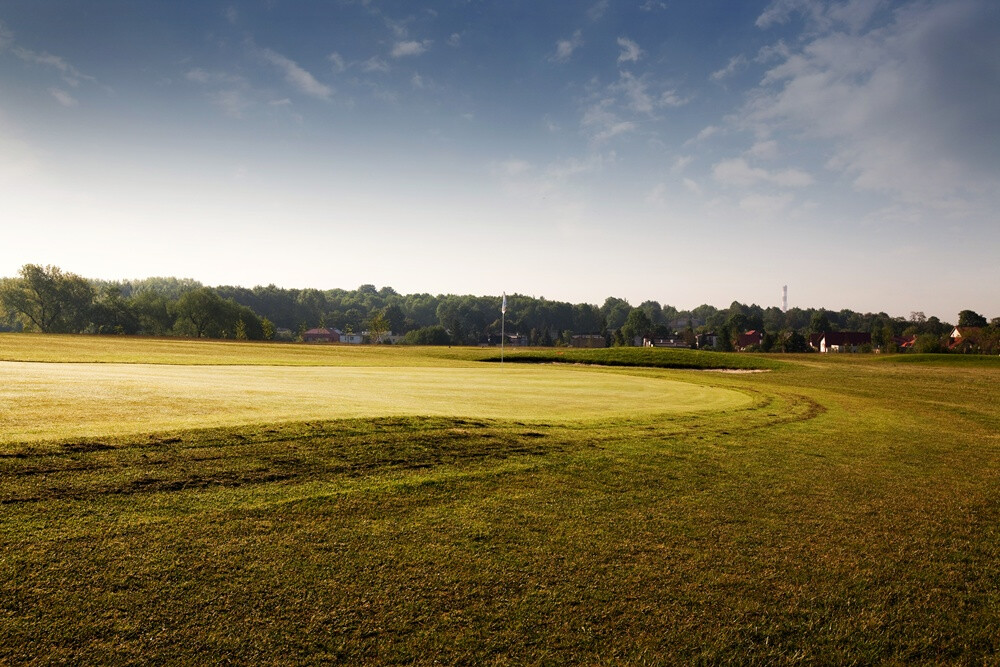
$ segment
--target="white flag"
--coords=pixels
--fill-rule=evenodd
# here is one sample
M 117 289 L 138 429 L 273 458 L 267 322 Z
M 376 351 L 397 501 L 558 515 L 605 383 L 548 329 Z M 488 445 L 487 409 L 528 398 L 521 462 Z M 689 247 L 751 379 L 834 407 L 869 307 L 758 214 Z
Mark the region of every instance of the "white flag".
M 501 310 L 502 314 L 505 314 L 507 309 L 507 301 L 505 291 L 503 294 L 502 305 Z

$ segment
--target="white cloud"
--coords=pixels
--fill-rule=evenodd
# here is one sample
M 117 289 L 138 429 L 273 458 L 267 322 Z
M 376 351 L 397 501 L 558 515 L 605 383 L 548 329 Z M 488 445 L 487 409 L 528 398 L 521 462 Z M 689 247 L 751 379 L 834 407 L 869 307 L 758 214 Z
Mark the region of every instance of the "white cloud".
M 581 122 L 582 127 L 590 133 L 591 141 L 602 142 L 618 135 L 632 131 L 637 128 L 634 122 L 621 119 L 617 114 L 610 110 L 614 99 L 603 99 L 590 107 L 584 112 Z
M 675 160 L 671 168 L 671 173 L 681 173 L 693 160 L 693 156 L 689 155 L 680 155 Z
M 646 195 L 645 200 L 647 203 L 661 206 L 666 203 L 667 184 L 659 183 L 654 186 Z
M 592 5 L 587 11 L 587 16 L 590 21 L 595 22 L 602 18 L 609 6 L 611 0 L 600 0 Z
M 414 73 L 411 79 L 411 84 L 413 88 L 418 89 L 424 89 L 426 85 L 424 80 L 422 76 L 418 73 Z
M 767 219 L 777 217 L 786 211 L 794 200 L 793 196 L 787 193 L 772 195 L 752 194 L 742 198 L 739 202 L 740 209 L 757 217 Z
M 676 90 L 671 89 L 662 93 L 659 99 L 658 105 L 664 107 L 678 107 L 686 105 L 690 100 L 690 98 L 679 96 Z
M 254 104 L 242 90 L 234 89 L 225 89 L 213 93 L 209 96 L 213 104 L 221 108 L 226 115 L 235 118 L 243 118 L 243 112 Z
M 15 42 L 14 35 L 4 25 L 0 23 L 0 50 L 9 48 L 16 57 L 27 63 L 53 68 L 59 72 L 64 82 L 71 86 L 78 87 L 82 81 L 97 82 L 94 77 L 83 73 L 74 66 L 61 57 L 44 52 L 39 52 L 19 46 Z
M 604 166 L 606 159 L 603 155 L 595 153 L 588 156 L 584 159 L 572 158 L 551 164 L 546 169 L 546 175 L 558 180 L 565 180 L 571 177 L 582 174 L 600 171 Z M 615 157 L 612 152 L 606 160 L 613 162 Z
M 763 182 L 786 188 L 798 188 L 810 185 L 814 182 L 812 177 L 806 172 L 796 169 L 790 169 L 771 171 L 758 167 L 751 167 L 744 158 L 733 158 L 718 162 L 713 167 L 713 177 L 722 184 L 740 187 L 749 187 Z
M 521 176 L 532 170 L 532 165 L 527 161 L 520 159 L 511 158 L 494 165 L 493 171 L 504 176 L 511 177 Z
M 730 58 L 730 59 L 725 67 L 714 72 L 710 76 L 711 79 L 715 81 L 720 81 L 732 75 L 746 64 L 747 60 L 745 56 L 741 54 Z
M 236 24 L 238 20 L 239 16 L 238 11 L 235 6 L 228 6 L 224 11 L 224 15 L 227 21 L 231 24 Z
M 373 57 L 361 63 L 361 69 L 365 72 L 378 72 L 385 73 L 390 71 L 390 66 L 386 61 L 374 55 Z
M 329 54 L 328 58 L 337 72 L 344 72 L 347 68 L 347 64 L 343 57 L 337 52 L 333 52 Z
M 429 39 L 422 42 L 412 41 L 402 41 L 395 44 L 391 52 L 391 56 L 395 58 L 418 56 L 426 52 L 432 43 Z
M 756 142 L 745 154 L 760 159 L 768 160 L 776 158 L 778 154 L 778 145 L 776 140 L 762 140 Z
M 566 62 L 572 56 L 573 52 L 583 44 L 582 34 L 581 30 L 577 30 L 570 39 L 557 41 L 556 46 L 556 51 L 552 59 L 558 62 Z
M 461 44 L 461 37 L 460 33 L 452 33 L 446 41 L 447 45 L 451 47 L 459 47 Z
M 624 37 L 620 37 L 616 40 L 618 44 L 622 49 L 617 60 L 619 64 L 627 62 L 637 62 L 642 56 L 643 52 L 636 42 Z
M 224 84 L 245 83 L 245 80 L 241 77 L 218 71 L 211 71 L 196 67 L 186 72 L 184 76 L 187 80 L 206 85 L 211 84 Z
M 685 144 L 689 144 L 702 141 L 710 137 L 715 135 L 721 131 L 719 127 L 714 125 L 705 126 L 694 138 L 688 140 Z
M 763 135 L 786 131 L 804 139 L 828 141 L 831 150 L 827 167 L 850 177 L 858 189 L 882 192 L 900 200 L 939 207 L 952 197 L 976 197 L 995 190 L 1000 173 L 1000 131 L 1000 14 L 991 0 L 953 0 L 949 2 L 907 4 L 895 10 L 887 22 L 862 33 L 857 31 L 871 20 L 880 6 L 877 2 L 841 2 L 828 6 L 788 0 L 773 3 L 757 22 L 763 27 L 787 21 L 794 11 L 805 15 L 813 32 L 796 48 L 777 55 L 778 62 L 770 69 L 742 113 L 746 126 Z
M 261 53 L 265 60 L 283 70 L 287 82 L 304 94 L 321 99 L 327 100 L 331 98 L 333 94 L 332 88 L 316 80 L 315 77 L 292 60 L 270 49 L 263 49 Z
M 50 88 L 49 91 L 52 96 L 62 105 L 66 107 L 73 107 L 78 106 L 78 100 L 66 91 L 56 88 Z
M 686 177 L 682 179 L 683 186 L 689 191 L 696 195 L 701 196 L 703 195 L 703 191 L 701 187 L 697 182 L 690 178 Z
M 836 28 L 845 28 L 854 33 L 866 26 L 877 12 L 888 4 L 886 0 L 844 0 L 832 2 L 823 2 L 819 0 L 774 0 L 761 14 L 755 22 L 758 27 L 764 29 L 789 23 L 794 15 L 801 15 L 806 22 L 808 29 L 813 32 L 821 32 Z
M 651 113 L 654 108 L 654 101 L 647 91 L 648 87 L 644 79 L 638 78 L 627 72 L 623 72 L 619 81 L 615 87 L 619 90 L 623 92 L 628 101 L 627 106 L 633 110 L 642 113 Z

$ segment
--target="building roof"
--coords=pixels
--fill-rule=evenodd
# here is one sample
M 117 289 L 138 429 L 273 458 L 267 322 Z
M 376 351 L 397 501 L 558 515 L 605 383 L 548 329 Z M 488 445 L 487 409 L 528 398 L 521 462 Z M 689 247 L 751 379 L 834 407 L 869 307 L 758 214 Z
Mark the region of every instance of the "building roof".
M 949 337 L 956 338 L 961 338 L 978 337 L 982 332 L 982 327 L 972 327 L 964 326 L 962 327 L 955 327 Z
M 859 345 L 871 343 L 871 334 L 867 332 L 826 332 L 822 334 L 820 341 L 824 339 L 826 346 L 837 345 Z

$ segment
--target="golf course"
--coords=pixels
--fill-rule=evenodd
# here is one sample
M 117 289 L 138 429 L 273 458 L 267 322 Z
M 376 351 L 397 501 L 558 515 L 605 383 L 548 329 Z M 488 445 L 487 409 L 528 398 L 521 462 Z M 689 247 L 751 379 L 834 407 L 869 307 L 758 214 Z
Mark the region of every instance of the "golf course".
M 306 664 L 327 663 L 562 664 L 993 664 L 1000 642 L 1000 358 L 976 355 L 744 354 L 664 349 L 513 349 L 461 347 L 357 346 L 72 335 L 0 334 L 0 664 Z

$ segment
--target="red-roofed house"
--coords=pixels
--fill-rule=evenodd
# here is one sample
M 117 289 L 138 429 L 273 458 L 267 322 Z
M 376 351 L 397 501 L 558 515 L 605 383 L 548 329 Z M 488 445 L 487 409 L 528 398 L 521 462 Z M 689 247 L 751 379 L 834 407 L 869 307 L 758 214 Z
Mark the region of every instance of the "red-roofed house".
M 834 352 L 856 352 L 860 346 L 867 344 L 871 345 L 871 334 L 866 332 L 825 332 L 819 335 L 818 348 L 821 353 Z
M 978 351 L 980 341 L 983 331 L 981 327 L 955 327 L 949 337 L 950 341 L 949 346 L 949 350 L 963 352 L 971 352 Z
M 737 349 L 742 351 L 752 346 L 761 346 L 763 339 L 763 332 L 754 330 L 751 330 L 746 333 L 739 335 L 737 339 Z
M 335 343 L 340 341 L 340 333 L 337 329 L 317 328 L 306 330 L 302 335 L 303 341 L 310 343 Z

